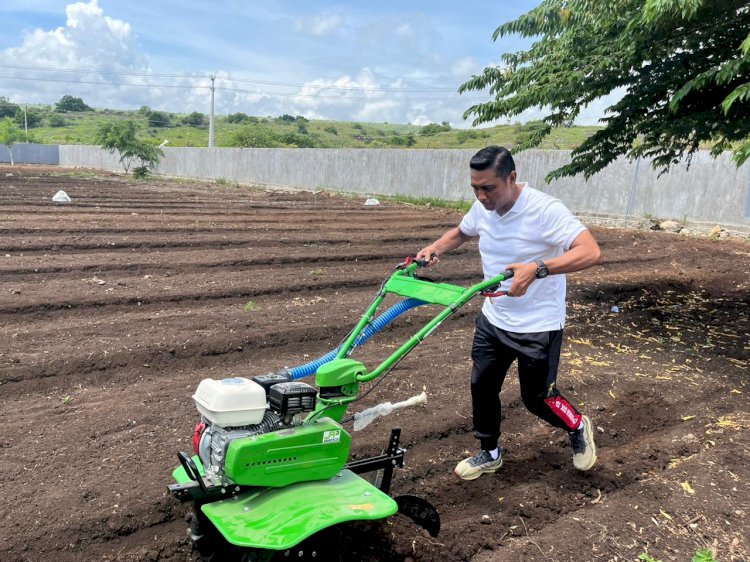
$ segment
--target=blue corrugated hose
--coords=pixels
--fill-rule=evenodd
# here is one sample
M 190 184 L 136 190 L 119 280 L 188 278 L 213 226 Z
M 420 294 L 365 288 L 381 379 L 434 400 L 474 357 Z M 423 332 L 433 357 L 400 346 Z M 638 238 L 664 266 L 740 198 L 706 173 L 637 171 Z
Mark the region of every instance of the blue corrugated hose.
M 363 344 L 367 341 L 375 334 L 401 314 L 413 308 L 427 303 L 418 299 L 411 298 L 402 301 L 391 307 L 366 326 L 354 343 L 355 348 Z M 303 365 L 289 369 L 293 381 L 314 374 L 320 366 L 334 359 L 336 356 L 341 346 L 340 346 L 317 359 Z

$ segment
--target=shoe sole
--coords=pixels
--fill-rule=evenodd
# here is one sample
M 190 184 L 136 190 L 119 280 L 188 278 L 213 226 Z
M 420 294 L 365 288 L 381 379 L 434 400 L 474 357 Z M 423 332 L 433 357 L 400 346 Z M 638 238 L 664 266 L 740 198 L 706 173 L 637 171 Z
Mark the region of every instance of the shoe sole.
M 592 455 L 591 462 L 584 467 L 576 467 L 577 470 L 582 471 L 586 471 L 591 469 L 595 464 L 597 460 L 596 447 L 594 439 L 593 431 L 593 427 L 591 421 L 589 417 L 584 415 L 583 417 L 585 421 L 584 424 L 586 435 L 587 441 L 591 443 Z
M 467 481 L 471 481 L 477 479 L 484 474 L 490 474 L 494 473 L 501 468 L 503 464 L 502 459 L 499 465 L 490 469 L 480 469 L 479 471 L 468 476 L 462 475 L 454 470 L 454 474 L 461 479 Z

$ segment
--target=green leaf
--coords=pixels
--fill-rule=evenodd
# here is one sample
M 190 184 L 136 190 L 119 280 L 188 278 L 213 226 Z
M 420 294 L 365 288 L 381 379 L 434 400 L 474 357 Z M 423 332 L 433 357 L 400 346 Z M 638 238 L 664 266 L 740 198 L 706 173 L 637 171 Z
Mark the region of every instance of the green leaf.
M 733 90 L 726 98 L 722 103 L 722 108 L 725 114 L 729 112 L 734 102 L 738 100 L 747 100 L 750 96 L 750 83 L 745 83 Z
M 718 562 L 714 558 L 711 549 L 706 549 L 697 551 L 691 560 L 691 562 Z
M 698 0 L 543 0 L 538 6 L 514 20 L 500 24 L 492 39 L 513 34 L 534 39 L 527 50 L 499 53 L 500 65 L 492 65 L 459 86 L 459 93 L 482 92 L 488 100 L 469 106 L 464 115 L 474 126 L 518 116 L 529 110 L 542 111 L 541 120 L 546 126 L 523 138 L 516 150 L 537 146 L 558 125 L 575 120 L 587 106 L 604 98 L 613 100 L 605 110 L 604 128 L 581 143 L 573 153 L 571 163 L 549 173 L 548 179 L 579 174 L 589 177 L 622 155 L 628 158 L 650 158 L 660 173 L 689 158 L 701 147 L 728 149 L 750 138 L 750 119 L 738 119 L 736 111 L 728 110 L 750 99 L 747 86 L 750 82 L 750 13 L 744 0 L 704 1 Z M 734 159 L 743 159 L 744 152 L 738 151 Z

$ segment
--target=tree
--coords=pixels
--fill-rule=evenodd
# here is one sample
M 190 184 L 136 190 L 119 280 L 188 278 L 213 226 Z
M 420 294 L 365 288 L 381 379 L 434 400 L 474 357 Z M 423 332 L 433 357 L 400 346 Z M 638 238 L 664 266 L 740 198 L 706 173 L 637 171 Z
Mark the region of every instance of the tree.
M 199 126 L 203 126 L 205 123 L 205 115 L 200 112 L 193 112 L 181 118 L 184 125 Z
M 68 125 L 68 123 L 62 115 L 58 114 L 53 114 L 49 116 L 48 123 L 50 127 L 63 127 Z
M 247 121 L 249 117 L 248 115 L 242 112 L 236 112 L 238 113 L 229 114 L 225 120 L 229 123 L 242 123 Z
M 395 134 L 387 140 L 388 144 L 395 146 L 403 146 L 410 147 L 416 144 L 416 139 L 413 133 L 408 133 L 407 135 L 403 136 Z
M 544 108 L 543 127 L 531 134 L 516 148 L 525 149 L 538 145 L 554 128 L 575 120 L 585 106 L 608 94 L 624 92 L 624 96 L 608 108 L 603 127 L 573 151 L 571 163 L 551 172 L 546 179 L 583 173 L 587 179 L 619 156 L 652 158 L 654 168 L 664 171 L 687 155 L 687 163 L 702 143 L 712 145 L 712 156 L 734 147 L 734 157 L 738 166 L 750 157 L 750 9 L 744 0 L 546 0 L 519 19 L 501 25 L 494 33 L 493 39 L 514 33 L 526 37 L 540 37 L 528 50 L 501 55 L 502 66 L 489 67 L 460 86 L 459 92 L 488 89 L 494 99 L 471 106 L 463 117 L 474 116 L 473 125 L 517 115 L 530 108 Z
M 97 141 L 103 149 L 111 154 L 118 153 L 126 175 L 134 162 L 141 164 L 132 170 L 136 177 L 145 177 L 157 166 L 164 153 L 154 143 L 137 138 L 138 126 L 133 120 L 115 122 L 102 125 L 97 134 Z
M 83 102 L 82 98 L 69 95 L 64 95 L 55 105 L 55 110 L 58 112 L 77 112 L 92 111 L 92 108 Z
M 10 161 L 11 165 L 14 165 L 13 153 L 12 150 L 14 144 L 19 141 L 23 140 L 24 136 L 23 132 L 13 121 L 10 117 L 4 117 L 0 122 L 0 145 L 4 145 L 7 147 L 10 157 Z
M 478 139 L 480 136 L 479 132 L 475 130 L 462 130 L 457 133 L 456 137 L 459 144 L 463 144 L 470 140 Z
M 451 130 L 450 124 L 445 121 L 440 124 L 435 123 L 431 123 L 422 127 L 419 134 L 425 136 L 431 136 L 441 132 L 445 132 Z
M 27 108 L 24 113 L 24 109 L 19 107 L 14 116 L 15 121 L 19 127 L 24 127 L 33 128 L 41 125 L 43 118 L 43 114 L 41 110 L 34 108 Z
M 169 127 L 171 123 L 170 122 L 170 114 L 166 112 L 160 111 L 150 110 L 146 116 L 148 120 L 148 125 L 151 127 Z
M 8 98 L 0 96 L 0 118 L 9 117 L 14 117 L 19 107 L 18 105 L 10 101 Z
M 270 148 L 279 146 L 279 142 L 273 132 L 265 127 L 251 126 L 247 126 L 233 133 L 229 142 L 230 146 L 234 146 L 246 148 Z

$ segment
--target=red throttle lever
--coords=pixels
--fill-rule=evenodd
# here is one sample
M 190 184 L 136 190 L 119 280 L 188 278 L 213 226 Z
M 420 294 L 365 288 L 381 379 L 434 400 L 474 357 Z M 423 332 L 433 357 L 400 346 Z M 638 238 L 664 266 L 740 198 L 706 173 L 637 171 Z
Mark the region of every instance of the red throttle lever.
M 434 253 L 430 255 L 430 260 L 420 259 L 416 259 L 408 255 L 404 262 L 398 264 L 397 269 L 403 269 L 412 263 L 416 263 L 420 267 L 426 267 L 429 261 L 438 256 Z
M 507 291 L 502 291 L 498 290 L 500 286 L 499 284 L 492 287 L 488 288 L 480 292 L 480 295 L 486 297 L 498 297 L 508 295 Z M 504 280 L 512 278 L 515 273 L 511 270 L 507 270 L 502 273 Z

